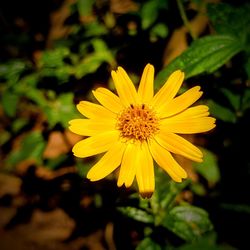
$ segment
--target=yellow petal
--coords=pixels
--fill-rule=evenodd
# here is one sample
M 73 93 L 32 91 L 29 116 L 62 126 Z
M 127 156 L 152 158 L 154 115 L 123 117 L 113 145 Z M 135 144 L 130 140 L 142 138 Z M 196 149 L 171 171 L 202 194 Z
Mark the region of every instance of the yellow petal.
M 141 101 L 142 103 L 147 104 L 152 100 L 154 93 L 154 69 L 153 65 L 149 64 L 148 63 L 144 69 L 139 86 L 138 91 L 139 97 L 140 95 Z
M 81 101 L 76 107 L 81 114 L 88 118 L 96 118 L 100 119 L 101 118 L 114 119 L 116 118 L 116 114 L 115 114 L 109 110 L 102 106 L 97 104 L 86 101 Z
M 171 100 L 167 105 L 163 105 L 161 109 L 160 107 L 160 110 L 157 110 L 159 114 L 158 116 L 161 118 L 168 117 L 176 114 L 184 110 L 190 106 L 200 98 L 203 92 L 199 91 L 201 87 L 197 86 L 190 89 L 181 95 Z
M 122 103 L 127 107 L 131 105 L 129 104 L 137 104 L 138 102 L 138 95 L 137 93 L 134 85 L 125 71 L 120 67 L 119 66 L 117 72 L 113 71 L 111 73 L 112 77 L 115 85 L 115 87 L 120 98 Z
M 191 107 L 169 118 L 169 119 L 184 120 L 198 118 L 205 117 L 209 115 L 209 110 L 208 106 L 204 105 L 196 105 L 198 106 Z M 168 119 L 167 117 L 166 120 Z
M 122 158 L 124 151 L 126 147 L 126 143 L 123 143 L 119 141 L 116 141 L 104 155 L 89 171 L 86 177 L 92 181 L 96 181 L 101 179 L 105 177 L 114 171 L 121 163 Z
M 98 133 L 101 133 L 107 131 L 115 130 L 116 124 L 116 120 L 114 119 L 107 120 L 99 119 L 100 120 L 94 119 L 74 119 L 70 121 L 69 120 L 70 127 L 69 125 L 69 130 L 79 135 L 86 136 L 92 136 Z
M 149 144 L 151 154 L 158 165 L 170 175 L 173 180 L 177 182 L 181 182 L 182 180 L 182 178 L 186 178 L 187 176 L 187 174 L 185 170 L 177 163 L 169 152 L 164 148 L 158 144 L 155 140 L 151 140 Z
M 106 108 L 111 111 L 117 114 L 118 113 L 120 113 L 124 108 L 119 97 L 107 89 L 105 88 L 99 87 L 101 88 L 97 88 L 95 91 L 91 91 L 93 92 L 93 94 L 98 101 L 100 103 Z
M 190 134 L 206 132 L 212 129 L 216 126 L 215 123 L 215 119 L 211 117 L 201 117 L 203 118 L 198 118 L 185 121 L 183 120 L 180 121 L 176 120 L 172 120 L 162 126 L 161 129 L 167 132 L 177 133 L 184 134 Z
M 203 155 L 201 151 L 191 143 L 183 138 L 183 137 L 177 135 L 173 133 L 168 133 L 164 131 L 161 130 L 160 133 L 155 136 L 155 140 L 163 147 L 167 150 L 173 153 L 181 155 L 187 158 L 197 162 L 202 162 L 202 159 Z
M 124 183 L 127 188 L 131 186 L 133 182 L 136 172 L 137 165 L 136 163 L 137 155 L 138 157 L 137 150 L 138 152 L 136 145 L 133 143 L 128 143 L 128 144 L 124 153 L 120 169 L 120 170 L 117 184 L 120 188 Z
M 119 135 L 118 131 L 108 131 L 110 132 L 101 133 L 83 140 L 75 144 L 72 150 L 75 156 L 80 157 L 82 158 L 91 156 L 102 153 L 110 149 L 111 146 L 118 140 L 119 136 Z
M 189 108 L 182 112 L 174 116 L 168 118 L 162 119 L 160 123 L 161 129 L 165 131 L 165 132 L 169 132 L 185 134 L 190 134 L 197 133 L 206 132 L 214 128 L 215 126 L 215 119 L 211 117 L 208 117 L 209 113 L 208 111 L 208 107 L 204 105 L 200 105 L 193 107 Z
M 154 192 L 155 186 L 154 170 L 153 159 L 148 148 L 148 147 L 147 143 L 142 143 L 140 149 L 140 162 L 138 162 L 137 170 L 136 173 L 136 177 L 139 189 L 139 192 L 143 198 L 150 198 Z
M 184 73 L 179 70 L 178 70 L 174 72 L 173 72 L 168 79 L 161 89 L 157 92 L 155 96 L 154 96 L 150 105 L 154 107 L 154 109 L 158 111 L 159 110 L 163 107 L 161 106 L 167 105 L 175 96 L 180 88 L 182 83 L 184 79 Z

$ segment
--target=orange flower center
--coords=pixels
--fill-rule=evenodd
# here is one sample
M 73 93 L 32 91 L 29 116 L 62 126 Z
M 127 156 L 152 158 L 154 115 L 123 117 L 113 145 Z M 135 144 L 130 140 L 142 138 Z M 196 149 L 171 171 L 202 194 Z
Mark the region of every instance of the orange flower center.
M 136 106 L 131 104 L 128 108 L 123 111 L 119 116 L 117 126 L 119 131 L 120 129 L 121 133 L 121 137 L 122 137 L 129 140 L 131 139 L 139 141 L 144 141 L 148 139 L 154 135 L 159 129 L 159 124 L 158 119 L 153 111 L 144 104 L 140 105 L 136 105 Z

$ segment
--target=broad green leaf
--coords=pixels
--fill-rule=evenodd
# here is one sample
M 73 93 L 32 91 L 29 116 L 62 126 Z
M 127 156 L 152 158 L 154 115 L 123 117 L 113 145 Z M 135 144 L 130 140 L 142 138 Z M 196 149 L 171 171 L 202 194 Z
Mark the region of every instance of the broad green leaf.
M 147 238 L 144 238 L 136 248 L 136 250 L 162 250 L 161 246 L 155 242 L 149 237 L 145 237 Z
M 243 49 L 241 42 L 236 38 L 232 36 L 228 35 L 215 35 L 201 38 L 193 42 L 190 47 L 163 69 L 158 74 L 155 81 L 158 87 L 163 84 L 172 72 L 178 69 L 182 69 L 185 73 L 185 77 L 187 78 L 203 73 L 212 73 L 232 58 L 232 57 Z
M 135 220 L 146 223 L 152 223 L 154 222 L 154 218 L 153 215 L 141 209 L 133 207 L 128 206 L 126 207 L 118 207 L 118 210 L 124 214 L 125 215 Z
M 203 157 L 204 155 L 203 162 L 199 163 L 193 163 L 194 166 L 197 172 L 203 176 L 209 183 L 213 184 L 217 183 L 220 179 L 220 173 L 219 169 L 216 155 L 212 153 L 212 152 L 206 149 L 202 149 Z
M 223 106 L 211 100 L 210 99 L 207 103 L 208 107 L 209 105 L 209 110 L 212 116 L 216 117 L 216 118 L 221 120 L 225 122 L 228 122 L 235 123 L 237 119 L 237 117 L 236 113 L 230 110 L 230 109 Z
M 17 150 L 12 151 L 7 158 L 5 162 L 7 170 L 8 169 L 9 170 L 13 169 L 16 165 L 18 163 L 24 160 L 30 159 L 34 160 L 39 164 L 41 164 L 42 160 L 43 151 L 44 151 L 46 144 L 41 133 L 37 131 L 28 134 L 21 142 L 20 148 Z
M 166 216 L 162 223 L 163 223 L 163 225 L 183 239 L 187 241 L 192 241 L 200 237 L 205 233 L 210 231 L 213 229 L 213 225 L 211 223 L 209 219 L 208 213 L 204 210 L 200 208 L 193 206 L 177 206 L 172 209 Z

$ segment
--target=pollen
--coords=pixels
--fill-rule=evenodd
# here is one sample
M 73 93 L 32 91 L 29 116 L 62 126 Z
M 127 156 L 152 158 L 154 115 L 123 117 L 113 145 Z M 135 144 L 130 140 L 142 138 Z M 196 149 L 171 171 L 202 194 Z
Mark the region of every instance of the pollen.
M 153 111 L 148 107 L 144 104 L 140 105 L 134 105 L 132 104 L 120 114 L 118 118 L 117 128 L 121 131 L 121 137 L 128 140 L 134 140 L 143 142 L 153 136 L 159 129 L 159 124 L 158 119 Z

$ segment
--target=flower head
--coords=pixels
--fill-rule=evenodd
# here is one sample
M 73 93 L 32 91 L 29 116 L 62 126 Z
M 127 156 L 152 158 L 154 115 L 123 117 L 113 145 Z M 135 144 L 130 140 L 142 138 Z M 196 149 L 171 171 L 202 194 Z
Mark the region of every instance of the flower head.
M 105 88 L 100 87 L 93 91 L 93 94 L 100 104 L 96 104 L 86 101 L 81 101 L 76 107 L 82 115 L 86 117 L 85 119 L 77 119 L 71 120 L 69 129 L 74 133 L 88 137 L 75 144 L 72 150 L 75 156 L 82 158 L 104 153 L 100 160 L 88 171 L 87 178 L 94 182 L 105 177 L 120 166 L 117 184 L 120 188 L 120 186 L 130 187 L 136 177 L 141 197 L 150 197 L 154 191 L 155 187 L 154 172 L 154 161 L 164 170 L 168 173 L 173 180 L 180 183 L 187 175 L 186 171 L 176 162 L 171 153 L 178 154 L 197 162 L 201 162 L 203 156 L 201 151 L 195 146 L 178 134 L 191 134 L 209 131 L 215 127 L 215 119 L 209 116 L 208 107 L 204 105 L 189 107 L 201 97 L 202 93 L 199 86 L 194 87 L 182 94 L 176 97 L 179 90 L 184 79 L 184 73 L 179 70 L 173 72 L 159 91 L 154 96 L 154 67 L 148 63 L 144 69 L 137 91 L 129 77 L 122 67 L 118 67 L 117 71 L 112 71 L 112 76 L 118 96 Z

